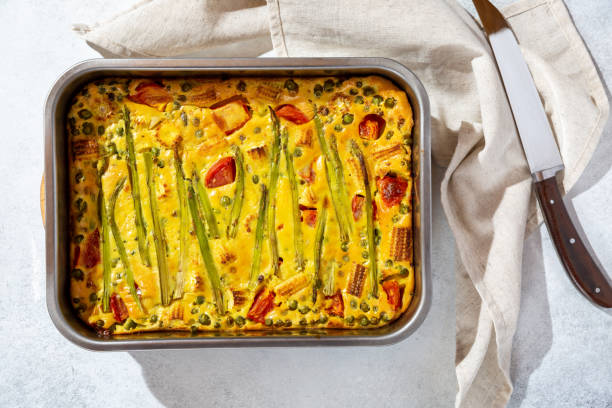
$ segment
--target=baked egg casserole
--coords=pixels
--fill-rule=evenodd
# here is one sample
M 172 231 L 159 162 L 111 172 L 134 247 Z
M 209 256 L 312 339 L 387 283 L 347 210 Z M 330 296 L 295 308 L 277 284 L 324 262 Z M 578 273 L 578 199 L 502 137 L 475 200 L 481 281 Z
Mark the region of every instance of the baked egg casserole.
M 405 312 L 414 294 L 411 157 L 413 114 L 406 94 L 391 82 L 379 76 L 356 77 L 135 78 L 108 77 L 85 84 L 76 92 L 67 117 L 70 171 L 70 301 L 82 320 L 103 335 L 169 330 L 204 331 L 276 330 L 302 328 L 374 328 L 388 324 Z

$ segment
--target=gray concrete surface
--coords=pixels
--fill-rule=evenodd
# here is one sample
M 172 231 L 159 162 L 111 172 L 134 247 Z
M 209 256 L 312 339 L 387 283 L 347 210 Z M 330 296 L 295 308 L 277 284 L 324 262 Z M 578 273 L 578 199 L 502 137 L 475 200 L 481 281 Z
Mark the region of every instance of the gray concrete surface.
M 2 148 L 0 152 L 0 274 L 0 406 L 107 406 L 289 406 L 298 407 L 327 406 L 452 407 L 456 385 L 454 375 L 454 302 L 453 239 L 440 207 L 438 189 L 443 171 L 434 170 L 433 280 L 434 284 L 433 305 L 426 321 L 415 335 L 397 345 L 379 348 L 337 348 L 175 351 L 99 353 L 85 351 L 67 342 L 52 326 L 45 307 L 44 280 L 44 242 L 38 202 L 38 187 L 42 170 L 42 109 L 45 95 L 53 81 L 68 65 L 98 55 L 69 31 L 73 22 L 92 22 L 109 17 L 136 0 L 64 1 L 0 0 L 0 56 L 0 84 Z M 515 342 L 512 374 L 516 389 L 510 405 L 529 407 L 612 407 L 612 318 L 593 308 L 576 293 L 561 268 L 546 232 L 541 229 L 526 242 L 523 299 L 520 325 Z M 608 198 L 612 189 L 612 129 L 610 125 L 581 183 L 572 192 L 574 204 L 602 261 L 612 269 L 612 211 Z M 611 25 L 612 3 L 608 0 L 572 0 L 567 3 L 607 82 L 612 83 Z

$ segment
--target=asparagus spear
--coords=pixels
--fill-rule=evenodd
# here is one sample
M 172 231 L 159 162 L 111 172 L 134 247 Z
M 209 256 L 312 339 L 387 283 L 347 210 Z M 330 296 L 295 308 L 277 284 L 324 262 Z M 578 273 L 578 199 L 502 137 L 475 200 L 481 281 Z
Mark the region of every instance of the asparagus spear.
M 153 222 L 153 239 L 155 245 L 159 278 L 161 301 L 163 305 L 169 305 L 171 300 L 170 280 L 167 265 L 165 236 L 163 232 L 157 204 L 156 186 L 153 171 L 153 157 L 152 152 L 148 151 L 143 154 L 145 162 L 147 184 L 149 191 L 149 198 L 151 214 Z
M 269 204 L 268 208 L 267 221 L 272 266 L 275 275 L 280 277 L 280 267 L 278 262 L 279 256 L 275 222 L 276 206 L 276 195 L 279 176 L 280 148 L 280 135 L 279 122 L 272 108 L 268 107 L 271 115 L 272 123 L 273 138 L 272 151 L 270 163 L 269 198 Z
M 351 139 L 349 145 L 351 153 L 358 160 L 363 177 L 365 196 L 366 220 L 368 248 L 368 254 L 370 278 L 370 289 L 372 297 L 378 297 L 378 276 L 374 237 L 374 231 L 373 208 L 368 172 L 363 153 L 356 142 Z
M 342 163 L 338 151 L 336 137 L 333 133 L 330 138 L 330 142 L 329 144 L 332 155 L 332 165 L 337 178 L 337 183 L 339 198 L 344 211 L 345 221 L 349 231 L 352 232 L 352 226 L 350 214 L 350 206 L 347 192 Z
M 282 149 L 284 153 L 286 161 L 286 167 L 291 191 L 293 223 L 293 232 L 295 251 L 295 261 L 298 270 L 304 270 L 303 239 L 301 228 L 301 223 L 298 196 L 298 189 L 294 166 L 293 165 L 293 154 L 289 153 L 288 148 L 288 132 L 285 127 L 282 132 Z
M 349 215 L 350 211 L 348 206 L 345 206 L 342 197 L 343 187 L 340 187 L 344 182 L 341 171 L 341 163 L 335 161 L 335 157 L 330 148 L 325 138 L 322 122 L 316 113 L 314 119 L 315 126 L 320 146 L 325 158 L 326 175 L 331 197 L 339 227 L 341 240 L 343 242 L 348 242 L 349 238 L 350 220 Z
M 240 148 L 234 144 L 232 148 L 236 165 L 236 189 L 230 216 L 230 220 L 227 227 L 227 238 L 235 238 L 238 230 L 238 226 L 244 198 L 244 180 L 243 157 Z
M 149 250 L 146 237 L 146 231 L 142 208 L 137 166 L 133 136 L 131 131 L 130 112 L 128 108 L 124 104 L 123 109 L 124 128 L 126 140 L 127 152 L 127 161 L 129 172 L 129 178 L 135 213 L 135 222 L 137 231 L 138 245 L 139 251 L 143 264 L 147 266 L 151 265 Z
M 214 262 L 209 244 L 200 215 L 198 211 L 198 205 L 196 201 L 196 195 L 193 187 L 194 181 L 192 180 L 191 185 L 188 186 L 188 203 L 200 249 L 201 254 L 205 265 L 215 300 L 217 311 L 220 315 L 225 313 L 225 306 L 221 284 L 217 270 Z
M 259 274 L 261 257 L 261 249 L 264 231 L 264 223 L 267 205 L 267 189 L 265 185 L 261 183 L 261 196 L 259 206 L 258 217 L 255 235 L 255 242 L 253 255 L 250 275 L 249 286 L 250 289 L 254 289 L 257 284 L 257 279 Z
M 315 303 L 317 298 L 317 289 L 321 282 L 320 278 L 321 260 L 323 242 L 327 218 L 327 197 L 323 201 L 321 211 L 317 223 L 315 235 L 314 252 L 314 274 L 312 290 L 312 302 Z
M 103 294 L 102 303 L 103 311 L 106 313 L 110 311 L 111 274 L 110 251 L 110 242 L 106 203 L 104 199 L 104 194 L 102 186 L 102 177 L 108 166 L 108 160 L 105 156 L 100 164 L 100 168 L 98 170 L 98 186 L 99 190 L 98 195 L 98 206 L 99 216 L 102 226 L 102 251 L 103 273 Z
M 117 199 L 126 182 L 126 177 L 124 177 L 118 181 L 111 196 L 109 204 L 109 216 L 108 218 L 113 236 L 119 253 L 120 259 L 124 267 L 129 290 L 132 297 L 135 301 L 139 309 L 143 312 L 143 308 L 137 293 L 134 282 L 133 271 L 129 262 L 128 257 L 120 232 L 118 225 L 115 218 L 115 208 Z
M 218 239 L 220 235 L 216 219 L 206 190 L 200 181 L 198 173 L 195 168 L 192 173 L 193 181 L 195 185 L 195 197 L 198 204 L 199 211 L 201 212 L 206 220 L 208 232 L 208 236 L 213 239 Z
M 188 248 L 189 216 L 186 199 L 186 190 L 182 165 L 182 160 L 178 148 L 175 148 L 174 153 L 174 162 L 177 185 L 177 190 L 179 201 L 179 209 L 180 225 L 179 234 L 180 244 L 179 267 L 176 276 L 176 286 L 173 295 L 173 299 L 179 299 L 183 297 L 184 287 L 184 276 L 187 269 L 189 253 Z

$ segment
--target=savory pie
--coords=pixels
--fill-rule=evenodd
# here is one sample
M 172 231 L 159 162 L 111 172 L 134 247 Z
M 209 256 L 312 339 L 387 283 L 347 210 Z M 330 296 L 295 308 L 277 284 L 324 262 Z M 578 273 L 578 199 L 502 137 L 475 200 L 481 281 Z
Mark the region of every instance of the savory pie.
M 375 328 L 389 323 L 407 308 L 414 293 L 411 156 L 413 116 L 406 94 L 391 82 L 378 76 L 359 77 L 191 78 L 105 78 L 86 84 L 76 93 L 67 118 L 67 132 L 70 143 L 71 300 L 81 319 L 103 334 L 161 330 L 230 330 L 303 328 Z

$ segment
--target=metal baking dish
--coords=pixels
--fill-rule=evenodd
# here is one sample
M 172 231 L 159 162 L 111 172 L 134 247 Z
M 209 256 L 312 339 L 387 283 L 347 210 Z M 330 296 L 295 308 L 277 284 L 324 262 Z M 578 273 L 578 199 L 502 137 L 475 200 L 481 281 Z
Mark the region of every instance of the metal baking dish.
M 73 66 L 56 81 L 47 98 L 44 112 L 46 196 L 46 286 L 47 306 L 51 319 L 57 328 L 67 339 L 84 348 L 95 350 L 117 350 L 222 347 L 271 346 L 317 346 L 380 345 L 394 343 L 406 338 L 418 328 L 428 312 L 431 294 L 430 261 L 431 208 L 430 153 L 430 111 L 428 98 L 422 84 L 410 70 L 393 60 L 380 58 L 262 58 L 256 59 L 99 59 L 86 61 Z M 212 332 L 206 333 L 161 332 L 133 334 L 106 338 L 100 337 L 80 320 L 72 308 L 69 293 L 69 189 L 65 117 L 73 94 L 83 83 L 106 76 L 161 77 L 212 76 L 272 76 L 363 75 L 376 74 L 390 79 L 407 93 L 413 108 L 415 120 L 413 132 L 413 171 L 415 178 L 413 197 L 414 225 L 415 294 L 411 304 L 399 319 L 381 328 L 360 330 L 302 329 L 275 331 L 251 331 L 239 333 Z

